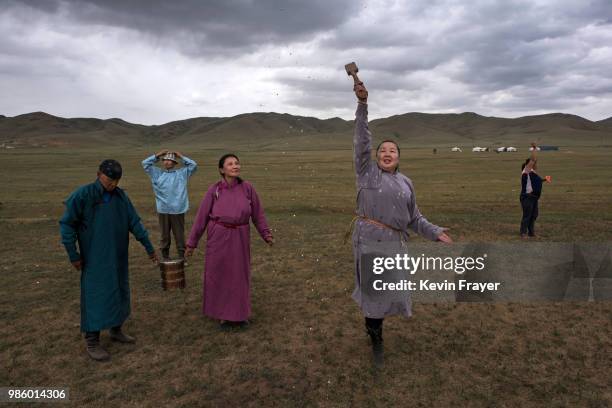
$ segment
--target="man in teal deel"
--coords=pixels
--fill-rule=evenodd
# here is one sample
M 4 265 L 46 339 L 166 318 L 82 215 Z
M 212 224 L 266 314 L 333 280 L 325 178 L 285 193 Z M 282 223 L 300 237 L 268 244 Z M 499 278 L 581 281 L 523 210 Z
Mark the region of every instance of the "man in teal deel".
M 65 200 L 66 210 L 60 221 L 61 238 L 73 266 L 81 272 L 81 331 L 85 333 L 88 354 L 93 359 L 99 361 L 110 359 L 110 355 L 100 344 L 100 330 L 110 329 L 110 339 L 123 343 L 134 343 L 134 338 L 123 333 L 121 327 L 130 314 L 130 294 L 128 270 L 128 248 L 130 231 L 143 246 L 151 260 L 157 264 L 157 255 L 149 239 L 148 234 L 126 193 L 117 187 L 122 173 L 121 165 L 116 160 L 105 160 L 100 165 L 95 182 L 78 188 Z

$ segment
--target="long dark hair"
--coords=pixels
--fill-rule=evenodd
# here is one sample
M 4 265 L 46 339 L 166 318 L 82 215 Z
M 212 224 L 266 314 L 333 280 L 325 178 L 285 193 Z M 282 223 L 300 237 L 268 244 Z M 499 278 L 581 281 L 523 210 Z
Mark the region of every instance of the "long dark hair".
M 525 162 L 522 165 L 522 170 L 524 170 L 524 169 L 529 162 L 530 162 L 531 158 L 527 158 Z
M 235 154 L 231 153 L 227 153 L 220 157 L 218 164 L 218 167 L 220 171 L 220 174 L 223 178 L 223 174 L 221 172 L 224 166 L 225 161 L 229 158 L 234 158 L 238 161 L 240 161 L 240 159 Z M 239 184 L 243 182 L 243 180 L 239 177 L 235 178 Z

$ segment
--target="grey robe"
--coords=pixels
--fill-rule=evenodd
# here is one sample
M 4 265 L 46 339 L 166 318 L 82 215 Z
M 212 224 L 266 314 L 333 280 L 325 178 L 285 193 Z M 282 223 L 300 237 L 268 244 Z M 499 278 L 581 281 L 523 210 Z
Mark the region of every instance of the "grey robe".
M 401 233 L 390 229 L 372 224 L 360 219 L 356 221 L 352 237 L 355 260 L 355 274 L 356 286 L 352 296 L 366 317 L 375 318 L 382 318 L 389 315 L 400 314 L 407 317 L 411 316 L 411 300 L 408 294 L 403 301 L 387 301 L 383 299 L 373 300 L 363 296 L 361 290 L 360 258 L 368 244 L 383 242 L 386 249 L 392 250 L 396 247 L 398 253 L 407 251 L 402 246 L 402 240 L 408 240 L 408 228 L 428 239 L 435 241 L 443 229 L 429 222 L 420 212 L 416 203 L 412 181 L 404 175 L 397 171 L 393 173 L 386 172 L 379 168 L 376 161 L 371 159 L 372 137 L 368 127 L 367 105 L 359 103 L 356 112 L 354 142 L 354 156 L 357 185 L 357 214 L 383 223 L 401 231 Z

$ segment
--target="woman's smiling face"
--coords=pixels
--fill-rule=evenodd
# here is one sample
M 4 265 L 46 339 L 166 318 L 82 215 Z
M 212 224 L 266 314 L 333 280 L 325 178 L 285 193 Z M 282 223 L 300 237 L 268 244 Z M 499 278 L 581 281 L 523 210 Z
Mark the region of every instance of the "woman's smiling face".
M 383 142 L 380 146 L 377 152 L 377 162 L 379 167 L 385 171 L 389 172 L 393 172 L 396 170 L 399 163 L 399 152 L 398 148 L 396 144 L 392 142 Z

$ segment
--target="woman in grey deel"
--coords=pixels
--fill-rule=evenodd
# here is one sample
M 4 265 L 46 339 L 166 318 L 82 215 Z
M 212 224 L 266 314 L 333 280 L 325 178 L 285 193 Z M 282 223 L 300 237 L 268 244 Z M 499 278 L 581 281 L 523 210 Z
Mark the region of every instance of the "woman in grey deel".
M 360 258 L 367 250 L 367 243 L 374 242 L 386 244 L 390 247 L 400 247 L 408 238 L 408 228 L 429 240 L 451 243 L 452 239 L 445 233 L 446 229 L 430 223 L 420 212 L 416 203 L 413 182 L 398 170 L 400 149 L 395 141 L 386 140 L 379 144 L 376 150 L 376 160 L 371 160 L 372 136 L 368 126 L 368 109 L 367 101 L 368 93 L 362 82 L 357 82 L 354 87 L 358 102 L 356 114 L 354 140 L 354 159 L 357 182 L 357 214 L 354 220 L 354 228 L 352 236 L 353 249 L 355 258 L 355 274 L 356 286 L 352 296 L 359 305 L 365 317 L 366 330 L 371 338 L 375 365 L 380 368 L 384 363 L 382 330 L 384 317 L 394 315 L 411 316 L 411 301 L 408 293 L 400 302 L 396 299 L 371 299 L 363 295 L 365 282 L 361 282 Z

